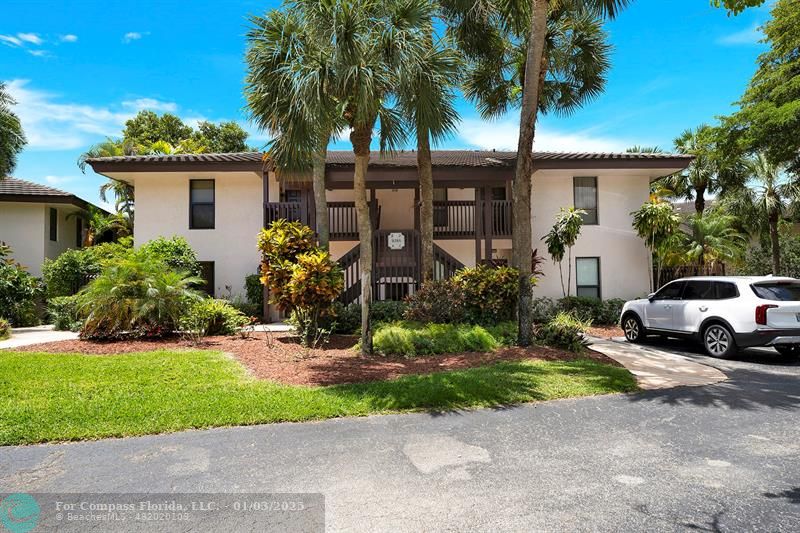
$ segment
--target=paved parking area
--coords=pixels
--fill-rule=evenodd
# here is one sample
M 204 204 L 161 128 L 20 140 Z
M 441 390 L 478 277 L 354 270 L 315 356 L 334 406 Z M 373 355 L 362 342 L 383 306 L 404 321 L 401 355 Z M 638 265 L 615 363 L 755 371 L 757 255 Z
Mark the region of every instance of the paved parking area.
M 52 325 L 45 325 L 41 326 L 16 328 L 12 328 L 12 335 L 10 339 L 0 341 L 0 349 L 14 348 L 28 345 L 65 340 L 69 340 L 78 338 L 78 333 L 66 331 L 55 331 Z

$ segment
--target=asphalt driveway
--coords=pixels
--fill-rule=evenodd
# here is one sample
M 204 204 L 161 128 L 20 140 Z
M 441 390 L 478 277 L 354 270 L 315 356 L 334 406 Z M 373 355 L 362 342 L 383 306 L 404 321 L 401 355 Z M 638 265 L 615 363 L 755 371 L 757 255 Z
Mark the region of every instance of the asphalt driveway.
M 389 416 L 186 432 L 168 435 L 72 444 L 0 448 L 0 491 L 143 492 L 318 492 L 324 493 L 328 530 L 417 531 L 423 530 L 546 531 L 608 531 L 631 530 L 674 531 L 797 531 L 800 519 L 800 366 L 759 350 L 747 352 L 741 360 L 718 362 L 691 351 L 688 356 L 720 367 L 730 379 L 715 385 L 552 402 L 497 410 Z M 669 341 L 658 346 L 683 352 L 687 346 Z

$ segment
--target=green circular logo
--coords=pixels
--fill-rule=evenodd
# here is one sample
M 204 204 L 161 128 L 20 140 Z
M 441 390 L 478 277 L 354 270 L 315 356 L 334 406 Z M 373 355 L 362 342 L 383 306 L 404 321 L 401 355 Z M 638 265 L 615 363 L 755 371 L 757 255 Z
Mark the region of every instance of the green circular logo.
M 28 494 L 20 493 L 16 493 L 8 496 L 0 502 L 0 523 L 11 533 L 26 533 L 35 528 L 39 521 L 40 515 L 40 507 L 34 498 Z

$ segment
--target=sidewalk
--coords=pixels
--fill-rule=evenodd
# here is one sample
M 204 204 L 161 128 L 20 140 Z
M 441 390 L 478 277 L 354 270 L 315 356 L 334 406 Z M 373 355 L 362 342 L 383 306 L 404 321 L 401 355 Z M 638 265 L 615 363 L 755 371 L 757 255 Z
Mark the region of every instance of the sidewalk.
M 671 353 L 663 351 L 651 346 L 631 344 L 627 342 L 590 337 L 591 344 L 590 348 L 611 358 L 623 365 L 636 377 L 640 387 L 647 390 L 668 388 L 680 386 L 696 386 L 713 384 L 726 380 L 727 376 L 715 368 L 692 361 L 684 357 Z
M 43 326 L 13 328 L 11 338 L 6 340 L 0 341 L 0 349 L 6 349 L 19 347 L 34 344 L 74 339 L 78 338 L 78 333 L 67 331 L 55 331 L 52 325 L 45 325 Z

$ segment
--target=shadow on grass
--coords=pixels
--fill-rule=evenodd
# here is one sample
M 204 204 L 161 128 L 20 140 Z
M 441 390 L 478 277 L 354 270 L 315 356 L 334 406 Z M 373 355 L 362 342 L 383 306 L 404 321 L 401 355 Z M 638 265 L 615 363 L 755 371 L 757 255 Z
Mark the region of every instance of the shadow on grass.
M 614 367 L 589 360 L 577 360 L 562 362 L 521 361 L 497 363 L 493 365 L 458 371 L 406 376 L 390 381 L 361 383 L 326 387 L 326 393 L 346 400 L 367 402 L 370 408 L 379 411 L 416 410 L 427 410 L 436 413 L 450 412 L 471 407 L 484 407 L 507 408 L 519 403 L 589 395 L 631 391 L 636 390 L 635 380 L 625 369 Z

